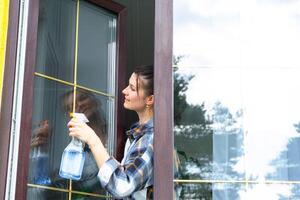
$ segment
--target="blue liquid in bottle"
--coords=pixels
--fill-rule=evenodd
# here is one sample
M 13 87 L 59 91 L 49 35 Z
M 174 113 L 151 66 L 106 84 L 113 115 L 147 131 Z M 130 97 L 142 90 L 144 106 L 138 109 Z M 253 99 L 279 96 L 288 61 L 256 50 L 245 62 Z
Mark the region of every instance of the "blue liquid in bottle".
M 85 160 L 85 153 L 83 147 L 83 143 L 79 140 L 75 138 L 72 138 L 72 140 L 70 144 L 66 147 L 63 153 L 60 168 L 59 175 L 64 178 L 69 179 L 76 180 L 80 180 Z M 83 113 L 71 113 L 71 117 L 75 117 L 80 120 L 80 121 L 85 123 L 89 122 L 89 121 Z
M 49 173 L 49 157 L 44 148 L 42 147 L 38 147 L 37 151 L 33 157 L 32 158 L 33 165 L 35 168 L 35 172 L 33 178 L 33 182 L 34 184 L 43 185 L 50 185 L 51 183 L 51 181 L 48 175 Z
M 64 178 L 69 179 L 76 180 L 80 180 L 82 172 L 85 159 L 85 153 L 82 146 L 82 142 L 77 139 L 73 138 L 71 142 L 65 149 L 63 153 L 60 168 L 59 175 Z

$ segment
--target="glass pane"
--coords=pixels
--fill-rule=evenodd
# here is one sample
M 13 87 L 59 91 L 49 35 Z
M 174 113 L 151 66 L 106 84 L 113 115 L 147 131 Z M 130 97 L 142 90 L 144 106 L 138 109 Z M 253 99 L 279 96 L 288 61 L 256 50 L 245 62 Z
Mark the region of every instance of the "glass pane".
M 179 159 L 178 178 L 187 179 L 195 179 L 238 180 L 245 179 L 244 170 L 244 140 L 242 102 L 240 86 L 240 70 L 233 69 L 214 70 L 209 68 L 193 68 L 185 67 L 174 72 L 174 117 L 175 125 L 174 129 L 175 139 L 175 148 Z M 218 82 L 223 84 L 214 84 Z
M 38 28 L 37 52 L 36 67 L 36 71 L 53 77 L 61 79 L 66 81 L 73 82 L 73 75 L 75 48 L 75 33 L 76 11 L 76 2 L 72 0 L 50 0 L 52 1 L 44 0 L 40 1 Z
M 300 40 L 299 36 L 300 30 L 299 24 L 300 22 L 299 13 L 300 11 L 299 0 L 288 1 L 272 0 L 253 1 L 249 0 L 242 3 L 243 13 L 242 11 L 241 30 L 242 43 L 241 50 L 242 62 L 244 66 L 252 68 L 258 66 L 261 68 L 271 68 L 278 67 L 282 68 L 299 67 L 300 65 L 299 55 L 300 49 Z
M 174 120 L 175 148 L 178 158 L 174 166 L 178 168 L 175 178 L 192 179 L 242 180 L 247 179 L 256 181 L 265 180 L 300 181 L 300 143 L 299 139 L 300 127 L 300 108 L 299 103 L 300 97 L 297 92 L 300 87 L 299 74 L 300 62 L 298 55 L 300 51 L 299 24 L 299 0 L 291 1 L 271 1 L 267 0 L 257 1 L 248 0 L 241 2 L 233 0 L 205 1 L 190 0 L 186 1 L 174 0 L 174 64 L 175 68 L 174 81 Z
M 81 85 L 107 93 L 114 94 L 114 88 L 110 90 L 110 81 L 115 80 L 113 72 L 115 68 L 116 52 L 115 46 L 116 38 L 116 17 L 101 8 L 87 2 L 81 1 L 80 4 L 79 35 L 78 42 L 78 78 L 77 83 Z
M 108 148 L 109 145 L 108 142 L 109 137 L 107 133 L 114 134 L 114 132 L 107 132 L 112 130 L 111 126 L 115 126 L 113 121 L 108 121 L 109 117 L 113 114 L 109 112 L 109 105 L 112 101 L 107 97 L 99 95 L 81 89 L 76 91 L 76 106 L 75 111 L 80 113 L 84 113 L 89 120 L 88 124 L 96 133 L 100 138 L 104 145 Z M 95 193 L 104 195 L 106 190 L 103 190 L 97 177 L 98 171 L 98 167 L 90 150 L 87 146 L 85 149 L 85 161 L 81 178 L 79 181 L 73 181 L 72 189 L 78 191 L 91 193 Z M 73 91 L 71 90 L 62 95 L 63 107 L 66 114 L 72 111 L 73 105 Z
M 191 184 L 193 183 L 184 184 L 174 183 L 174 197 L 177 199 L 182 199 L 213 200 L 236 200 L 241 199 L 239 195 L 245 191 L 245 185 L 243 184 L 239 184 L 211 183 Z
M 68 188 L 68 181 L 58 177 L 58 171 L 60 166 L 61 156 L 64 149 L 69 142 L 68 131 L 66 125 L 68 121 L 68 115 L 64 113 L 61 98 L 65 93 L 71 89 L 70 87 L 59 84 L 53 81 L 46 80 L 42 78 L 36 77 L 35 80 L 33 112 L 32 127 L 31 148 L 29 164 L 29 183 L 41 185 L 45 185 L 63 188 Z
M 61 188 L 68 188 L 69 181 L 60 177 L 58 173 L 60 167 L 61 157 L 63 151 L 70 141 L 70 137 L 68 136 L 67 123 L 69 120 L 69 112 L 72 111 L 73 99 L 73 92 L 72 88 L 63 85 L 54 81 L 47 80 L 43 78 L 36 77 L 35 83 L 33 116 L 32 125 L 33 129 L 32 133 L 29 174 L 29 183 Z M 111 126 L 114 126 L 113 122 L 107 121 L 108 117 L 112 114 L 108 112 L 108 108 L 111 101 L 106 97 L 97 95 L 79 89 L 76 93 L 76 111 L 84 113 L 90 121 L 89 124 L 99 136 L 104 144 L 107 145 L 107 133 Z M 73 181 L 72 189 L 74 190 L 92 193 L 105 194 L 105 192 L 101 187 L 100 183 L 97 177 L 98 171 L 98 167 L 88 146 L 85 146 L 85 161 L 82 176 L 79 181 Z M 42 193 L 47 195 L 48 190 Z
M 245 93 L 243 93 L 243 98 L 246 106 L 244 114 L 245 128 L 247 131 L 247 148 L 246 163 L 256 163 L 247 165 L 248 177 L 251 180 L 271 180 L 300 181 L 300 158 L 299 154 L 300 150 L 300 133 L 300 117 L 299 119 L 300 108 L 299 103 L 300 97 L 297 92 L 300 87 L 300 81 L 298 76 L 300 69 L 295 68 L 285 69 L 280 69 L 272 68 L 270 69 L 254 69 L 244 70 L 244 75 L 243 82 Z
M 284 200 L 289 200 L 294 199 L 292 200 L 300 199 L 300 185 L 298 184 L 249 184 L 249 186 L 246 193 L 245 192 L 241 193 L 242 200 L 243 199 L 265 199 Z
M 185 57 L 180 64 L 184 66 L 191 66 L 196 67 L 200 66 L 211 67 L 228 67 L 239 66 L 241 62 L 240 50 L 241 46 L 240 42 L 241 38 L 240 29 L 241 13 L 240 9 L 244 3 L 243 1 L 229 0 L 221 0 L 215 1 L 205 0 L 201 1 L 197 0 L 189 0 L 185 1 L 179 0 L 174 0 L 174 14 L 173 53 L 175 56 L 184 55 Z
M 107 196 L 102 195 L 99 197 L 100 196 L 96 196 L 98 197 L 94 196 L 80 194 L 76 194 L 72 193 L 72 198 L 70 199 L 75 200 L 94 200 L 105 199 L 109 199 L 109 197 Z
M 68 194 L 67 192 L 63 192 L 59 191 L 49 190 L 37 188 L 29 187 L 27 191 L 27 199 L 32 200 L 48 200 L 52 199 L 59 200 L 64 200 L 68 199 Z

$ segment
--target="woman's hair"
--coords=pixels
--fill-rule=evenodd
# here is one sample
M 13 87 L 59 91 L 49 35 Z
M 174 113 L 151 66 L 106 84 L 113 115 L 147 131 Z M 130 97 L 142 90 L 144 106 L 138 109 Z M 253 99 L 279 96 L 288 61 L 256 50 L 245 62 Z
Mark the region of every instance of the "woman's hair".
M 137 93 L 138 91 L 139 86 L 144 89 L 145 93 L 146 96 L 153 95 L 154 82 L 153 65 L 142 65 L 135 68 L 134 72 L 137 76 L 136 80 L 137 86 Z

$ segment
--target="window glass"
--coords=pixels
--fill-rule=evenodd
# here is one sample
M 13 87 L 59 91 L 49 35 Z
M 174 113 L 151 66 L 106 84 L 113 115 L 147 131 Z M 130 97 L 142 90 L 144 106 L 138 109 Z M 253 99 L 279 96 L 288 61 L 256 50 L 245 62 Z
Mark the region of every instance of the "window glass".
M 300 87 L 300 81 L 298 77 L 300 70 L 300 63 L 298 56 L 300 51 L 299 24 L 300 1 L 256 1 L 248 0 L 243 2 L 234 0 L 201 1 L 193 0 L 174 0 L 174 61 L 174 157 L 175 179 L 182 179 L 186 181 L 203 180 L 207 182 L 222 181 L 234 182 L 241 181 L 246 184 L 255 183 L 250 188 L 258 187 L 259 183 L 266 181 L 282 181 L 290 183 L 286 185 L 277 185 L 273 188 L 278 187 L 278 197 L 287 194 L 296 195 L 296 184 L 300 179 L 299 135 L 300 131 L 300 96 L 297 92 Z M 246 190 L 245 195 L 251 195 L 251 190 Z M 212 188 L 213 198 L 219 199 L 214 195 L 216 191 Z M 276 191 L 272 189 L 271 196 L 275 195 Z M 282 199 L 269 197 L 264 199 Z M 241 192 L 238 197 L 243 199 Z M 263 185 L 268 188 L 268 184 Z
M 29 188 L 27 192 L 27 199 L 43 199 L 43 197 L 45 194 L 46 193 L 49 198 L 46 199 L 68 199 L 68 193 L 63 193 L 58 191 L 42 189 L 38 188 Z
M 49 1 L 45 0 L 41 0 L 39 9 L 38 30 L 37 50 L 36 67 L 36 72 L 40 73 L 56 78 L 64 80 L 69 82 L 73 82 L 74 75 L 73 74 L 74 70 L 75 56 L 75 45 L 76 1 L 70 0 L 53 0 Z
M 60 98 L 65 92 L 71 89 L 66 86 L 57 84 L 52 81 L 45 81 L 44 79 L 36 77 L 35 81 L 36 83 L 34 93 L 34 103 L 32 124 L 31 143 L 29 174 L 29 178 L 28 182 L 32 184 L 51 185 L 55 178 L 52 178 L 52 172 L 58 171 L 60 165 L 61 153 L 69 141 L 67 134 L 68 133 L 66 125 L 68 120 L 66 114 L 64 114 L 61 108 Z M 57 186 L 61 188 L 67 188 L 67 181 L 63 181 Z
M 174 188 L 174 197 L 177 199 L 219 199 L 217 200 L 228 199 L 232 200 L 235 199 L 239 199 L 239 193 L 245 192 L 245 186 L 244 184 L 240 184 L 214 183 L 195 183 L 197 184 L 189 183 L 176 183 L 175 181 Z
M 240 195 L 241 199 L 278 199 L 282 200 L 295 199 L 299 199 L 300 197 L 300 189 L 299 184 L 249 184 L 248 188 L 246 193 L 242 191 Z
M 116 17 L 104 10 L 84 1 L 80 3 L 80 11 L 78 41 L 78 84 L 107 93 L 113 93 L 110 95 L 114 95 L 113 90 L 110 91 L 109 86 L 110 81 L 115 80 L 112 76 L 110 68 L 107 68 L 107 66 L 114 68 L 115 62 L 115 58 L 116 24 Z
M 245 178 L 244 161 L 244 140 L 243 117 L 241 92 L 239 84 L 240 82 L 240 71 L 233 69 L 224 69 L 215 71 L 210 69 L 184 67 L 184 69 L 178 69 L 174 74 L 174 84 L 175 92 L 174 97 L 175 121 L 174 134 L 176 151 L 180 162 L 178 177 L 183 179 L 236 180 L 241 180 Z M 220 81 L 220 84 L 214 84 Z
M 35 91 L 33 118 L 32 124 L 33 128 L 31 140 L 31 145 L 29 179 L 29 184 L 39 185 L 43 185 L 51 187 L 68 189 L 69 184 L 69 180 L 61 178 L 58 173 L 60 167 L 62 152 L 69 143 L 71 139 L 68 135 L 67 123 L 70 119 L 68 113 L 72 112 L 73 98 L 73 88 L 57 83 L 51 80 L 47 80 L 37 77 L 35 83 L 36 86 Z M 107 127 L 112 126 L 107 122 L 108 108 L 107 97 L 103 97 L 84 90 L 78 90 L 76 93 L 76 112 L 81 112 L 85 114 L 89 120 L 89 125 L 100 137 L 103 143 L 107 145 Z M 105 194 L 101 187 L 100 183 L 97 177 L 98 171 L 98 167 L 89 148 L 85 146 L 85 161 L 82 176 L 80 181 L 72 181 L 72 190 L 94 193 Z M 48 198 L 48 195 L 55 195 L 51 193 L 47 194 L 49 190 L 45 190 L 42 197 Z
M 69 143 L 71 139 L 68 134 L 67 124 L 70 119 L 70 112 L 84 113 L 89 120 L 88 124 L 98 135 L 110 154 L 115 154 L 115 88 L 116 50 L 115 46 L 116 30 L 116 16 L 98 7 L 94 4 L 90 4 L 84 1 L 75 1 L 69 0 L 55 1 L 41 1 L 38 29 L 37 54 L 34 88 L 34 95 L 30 151 L 29 160 L 27 198 L 32 199 L 55 199 L 65 199 L 70 196 L 70 199 L 83 199 L 106 198 L 106 192 L 102 187 L 97 176 L 99 169 L 87 144 L 84 148 L 85 160 L 81 177 L 77 182 L 59 177 L 59 170 L 63 151 Z

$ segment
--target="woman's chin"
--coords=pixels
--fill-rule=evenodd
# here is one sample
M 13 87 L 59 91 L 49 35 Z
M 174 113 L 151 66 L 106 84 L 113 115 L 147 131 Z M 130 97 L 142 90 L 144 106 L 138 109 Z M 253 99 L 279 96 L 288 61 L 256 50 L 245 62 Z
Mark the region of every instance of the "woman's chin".
M 125 101 L 123 105 L 125 109 L 132 110 L 130 106 L 129 106 L 127 102 L 126 103 Z

